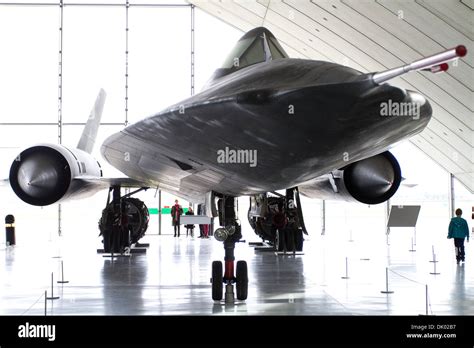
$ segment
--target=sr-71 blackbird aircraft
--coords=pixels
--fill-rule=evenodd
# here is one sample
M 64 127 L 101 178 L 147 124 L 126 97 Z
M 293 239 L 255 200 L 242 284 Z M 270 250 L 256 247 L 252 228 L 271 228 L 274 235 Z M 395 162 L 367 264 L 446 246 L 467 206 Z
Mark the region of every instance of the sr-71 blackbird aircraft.
M 137 123 L 131 125 L 106 139 L 101 148 L 103 158 L 129 178 L 104 178 L 100 164 L 91 155 L 105 99 L 105 92 L 100 92 L 77 148 L 70 148 L 55 144 L 40 144 L 22 151 L 11 166 L 9 181 L 15 193 L 28 204 L 42 206 L 89 195 L 108 187 L 109 198 L 99 224 L 106 252 L 121 253 L 144 235 L 148 222 L 148 211 L 144 203 L 130 196 L 143 189 L 155 187 L 202 206 L 208 216 L 219 217 L 220 228 L 215 231 L 215 238 L 225 243 L 225 273 L 220 262 L 214 260 L 212 270 L 212 296 L 214 300 L 222 300 L 223 284 L 231 288 L 236 283 L 238 300 L 247 298 L 247 264 L 239 260 L 234 277 L 234 246 L 242 237 L 235 207 L 236 196 L 250 196 L 249 222 L 257 235 L 273 244 L 277 250 L 302 250 L 305 230 L 299 194 L 312 198 L 352 200 L 368 204 L 377 204 L 388 200 L 397 190 L 402 179 L 400 167 L 396 159 L 388 150 L 393 145 L 422 131 L 430 120 L 432 109 L 425 97 L 417 92 L 402 89 L 384 82 L 411 71 L 443 72 L 449 68 L 446 62 L 463 56 L 468 52 L 462 45 L 400 67 L 373 73 L 362 73 L 346 66 L 329 62 L 289 58 L 270 30 L 260 27 L 247 32 L 238 42 L 221 68 L 217 69 L 201 92 Z M 120 194 L 123 187 L 135 187 L 139 189 L 127 195 Z

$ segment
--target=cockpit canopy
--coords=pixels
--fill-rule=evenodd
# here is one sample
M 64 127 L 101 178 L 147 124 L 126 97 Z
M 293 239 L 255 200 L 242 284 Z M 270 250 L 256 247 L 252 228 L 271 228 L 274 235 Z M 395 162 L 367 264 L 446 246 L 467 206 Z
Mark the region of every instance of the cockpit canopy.
M 278 42 L 273 34 L 267 29 L 263 27 L 258 27 L 248 32 L 243 36 L 239 40 L 220 68 L 216 70 L 208 84 L 217 79 L 254 64 L 265 62 L 280 58 L 290 58 Z

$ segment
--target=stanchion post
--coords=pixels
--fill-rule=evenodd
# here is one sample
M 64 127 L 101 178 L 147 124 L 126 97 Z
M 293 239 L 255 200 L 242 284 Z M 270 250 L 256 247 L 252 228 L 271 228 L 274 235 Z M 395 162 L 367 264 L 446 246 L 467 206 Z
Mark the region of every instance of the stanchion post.
M 429 315 L 428 310 L 429 305 L 428 302 L 428 284 L 426 284 L 425 287 L 425 291 L 426 303 L 425 301 L 426 307 L 425 305 L 426 309 L 426 315 Z
M 348 270 L 348 257 L 346 257 L 345 261 L 346 269 L 346 273 L 344 277 L 340 277 L 343 279 L 349 279 Z
M 61 259 L 61 280 L 56 282 L 62 284 L 69 283 L 69 281 L 65 281 L 64 278 L 64 271 L 63 262 Z
M 386 289 L 385 291 L 381 291 L 381 293 L 388 294 L 394 293 L 394 291 L 389 291 L 388 276 L 388 267 L 386 267 Z
M 432 255 L 433 259 L 428 262 L 434 263 L 438 262 L 436 259 L 435 251 L 434 248 L 434 244 L 432 247 Z
M 436 258 L 436 254 L 434 254 L 433 257 L 433 262 L 434 268 L 433 272 L 430 272 L 430 274 L 434 275 L 438 275 L 441 273 L 437 272 L 436 267 L 436 262 L 437 264 Z
M 51 276 L 51 296 L 46 298 L 49 300 L 56 300 L 60 298 L 59 296 L 54 297 L 54 276 L 52 271 Z

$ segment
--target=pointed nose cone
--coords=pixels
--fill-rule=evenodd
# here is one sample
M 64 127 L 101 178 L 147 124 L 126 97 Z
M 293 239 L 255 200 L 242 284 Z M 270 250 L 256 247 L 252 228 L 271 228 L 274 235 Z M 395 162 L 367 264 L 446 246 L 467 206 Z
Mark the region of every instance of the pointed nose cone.
M 369 192 L 376 197 L 384 194 L 390 189 L 395 178 L 395 173 L 392 167 L 386 164 L 388 163 L 382 156 L 376 156 L 355 164 L 352 169 L 352 173 L 357 179 L 352 183 L 352 187 L 359 192 Z
M 54 203 L 65 194 L 69 186 L 71 176 L 67 160 L 58 152 L 53 149 L 42 146 L 38 146 L 25 150 L 19 157 L 20 160 L 14 162 L 10 171 L 10 182 L 13 189 L 18 196 L 24 201 L 30 204 L 43 206 Z
M 363 203 L 370 204 L 376 204 L 384 202 L 392 196 L 397 190 L 401 181 L 401 171 L 397 160 L 391 153 L 386 152 L 352 164 L 344 171 L 344 183 L 347 189 L 355 199 Z
M 25 190 L 33 191 L 34 190 L 48 190 L 53 189 L 58 183 L 59 176 L 56 165 L 50 159 L 43 156 L 35 156 L 27 159 L 20 165 L 20 169 L 18 173 L 18 179 L 21 187 Z

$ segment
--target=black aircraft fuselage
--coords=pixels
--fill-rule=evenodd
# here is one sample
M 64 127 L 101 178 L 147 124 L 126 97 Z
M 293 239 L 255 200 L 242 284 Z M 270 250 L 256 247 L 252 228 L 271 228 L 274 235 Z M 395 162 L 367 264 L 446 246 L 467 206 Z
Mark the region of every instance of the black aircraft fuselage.
M 121 137 L 131 137 L 145 149 L 151 143 L 160 148 L 179 149 L 172 159 L 188 165 L 187 170 L 191 173 L 202 164 L 224 174 L 225 178 L 212 190 L 236 196 L 276 190 L 297 186 L 354 162 L 382 153 L 394 144 L 410 137 L 424 129 L 430 119 L 432 110 L 425 98 L 417 93 L 385 84 L 379 85 L 373 82 L 370 74 L 363 74 L 351 68 L 328 62 L 286 58 L 255 64 L 214 80 L 208 85 L 206 90 L 155 115 L 126 128 L 118 135 L 112 136 L 103 144 L 103 154 L 112 164 L 129 176 L 136 177 L 138 171 L 117 157 L 109 156 L 110 150 L 125 151 L 116 145 Z M 227 148 L 257 150 L 257 165 L 251 168 L 248 164 L 218 163 L 218 151 Z M 412 118 L 405 115 L 381 116 L 382 103 L 416 103 L 420 106 L 419 113 Z M 184 190 L 177 189 L 186 194 L 186 178 L 180 178 Z M 151 179 L 147 172 L 142 172 L 142 180 Z

